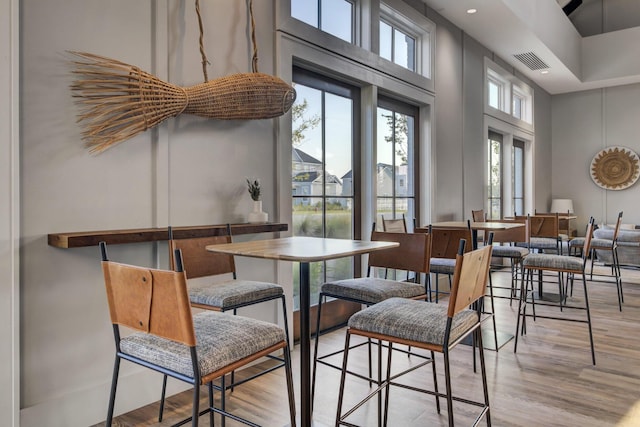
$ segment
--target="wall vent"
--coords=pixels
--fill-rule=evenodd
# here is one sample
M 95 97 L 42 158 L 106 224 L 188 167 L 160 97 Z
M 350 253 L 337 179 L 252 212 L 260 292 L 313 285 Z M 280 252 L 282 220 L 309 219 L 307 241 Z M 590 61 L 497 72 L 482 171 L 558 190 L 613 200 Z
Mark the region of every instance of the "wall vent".
M 540 70 L 549 68 L 549 66 L 533 52 L 525 52 L 527 53 L 515 54 L 514 57 L 520 61 L 530 69 L 533 70 Z

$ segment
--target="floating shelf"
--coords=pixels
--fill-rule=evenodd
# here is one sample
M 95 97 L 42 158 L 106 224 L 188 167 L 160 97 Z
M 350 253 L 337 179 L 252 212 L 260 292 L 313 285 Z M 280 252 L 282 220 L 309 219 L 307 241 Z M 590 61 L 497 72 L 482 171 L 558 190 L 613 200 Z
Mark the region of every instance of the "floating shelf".
M 108 245 L 162 241 L 168 240 L 168 227 L 150 228 L 78 232 L 54 233 L 48 234 L 48 245 L 64 249 L 71 248 L 97 246 L 100 241 L 105 241 Z M 185 226 L 172 227 L 174 237 L 178 239 L 182 238 L 216 236 L 226 234 L 226 224 L 219 225 Z M 242 223 L 231 225 L 232 235 L 288 231 L 288 225 L 284 223 L 263 223 L 257 224 Z

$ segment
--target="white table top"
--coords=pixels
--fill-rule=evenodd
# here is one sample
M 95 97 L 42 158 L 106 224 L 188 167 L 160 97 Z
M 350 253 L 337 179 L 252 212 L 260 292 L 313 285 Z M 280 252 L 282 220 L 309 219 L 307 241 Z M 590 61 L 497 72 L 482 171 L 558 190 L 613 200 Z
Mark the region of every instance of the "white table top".
M 210 245 L 205 248 L 210 251 L 250 257 L 290 261 L 311 262 L 346 257 L 399 246 L 398 242 L 370 241 L 307 237 L 288 237 L 281 238 L 215 245 Z

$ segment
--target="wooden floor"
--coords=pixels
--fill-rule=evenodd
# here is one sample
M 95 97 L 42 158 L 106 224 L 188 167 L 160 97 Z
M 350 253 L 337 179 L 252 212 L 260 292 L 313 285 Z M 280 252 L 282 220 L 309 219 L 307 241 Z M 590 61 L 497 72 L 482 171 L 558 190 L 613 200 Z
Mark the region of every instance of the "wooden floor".
M 609 283 L 588 282 L 597 364 L 592 366 L 586 324 L 539 319 L 535 322 L 529 319 L 527 335 L 520 338 L 516 355 L 513 339 L 498 351 L 485 351 L 489 386 L 492 425 L 497 426 L 569 426 L 573 427 L 640 426 L 640 269 L 623 269 L 625 303 L 622 312 L 618 311 L 615 286 Z M 279 370 L 238 388 L 227 398 L 227 409 L 265 426 L 284 426 L 289 424 L 283 369 Z M 440 415 L 435 411 L 434 397 L 393 387 L 390 396 L 390 426 L 447 426 L 446 401 Z M 189 415 L 191 393 L 183 393 L 169 398 L 164 422 L 157 423 L 157 403 L 120 416 L 113 423 L 118 426 L 168 426 Z M 455 393 L 468 398 L 481 399 L 481 376 L 473 373 L 471 348 L 460 344 L 452 352 L 452 387 Z M 327 367 L 320 367 L 314 417 L 315 425 L 334 425 L 340 372 Z M 511 308 L 507 299 L 496 299 L 496 317 L 499 331 L 515 333 L 517 302 Z M 349 421 L 362 426 L 376 426 L 376 405 L 373 401 L 353 414 Z M 454 403 L 455 425 L 471 425 L 478 409 L 464 404 Z M 360 380 L 352 378 L 347 381 L 346 404 L 362 397 L 369 391 L 368 385 Z M 322 352 L 343 347 L 345 331 L 339 330 L 320 337 Z M 415 371 L 406 379 L 406 383 L 430 387 L 432 383 L 431 367 Z M 417 362 L 417 358 L 398 354 L 394 358 L 394 368 Z M 353 353 L 353 369 L 365 368 L 365 350 Z M 444 371 L 441 357 L 436 357 L 440 390 L 444 389 Z M 571 302 L 582 303 L 585 298 L 580 286 L 576 286 Z M 494 285 L 508 283 L 507 273 L 494 273 Z M 294 351 L 294 376 L 298 369 L 298 351 Z M 208 425 L 208 417 L 201 417 L 201 425 Z M 227 421 L 228 426 L 242 425 L 233 421 Z M 203 387 L 202 397 L 205 405 L 206 392 Z M 548 291 L 556 290 L 554 286 L 548 285 Z

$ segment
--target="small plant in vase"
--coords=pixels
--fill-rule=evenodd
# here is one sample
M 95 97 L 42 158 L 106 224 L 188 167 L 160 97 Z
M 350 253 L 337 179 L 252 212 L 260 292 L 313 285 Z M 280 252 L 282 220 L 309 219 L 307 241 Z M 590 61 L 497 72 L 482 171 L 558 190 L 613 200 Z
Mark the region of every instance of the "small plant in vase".
M 263 223 L 268 221 L 268 214 L 262 211 L 261 190 L 260 183 L 257 179 L 251 180 L 247 179 L 248 191 L 253 201 L 253 211 L 249 213 L 248 218 L 248 223 Z

